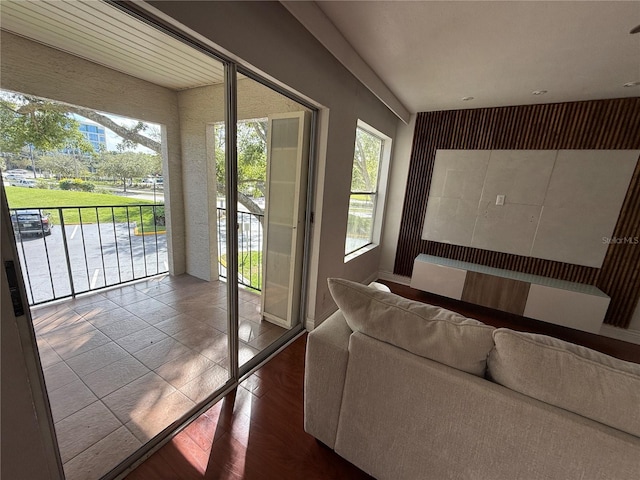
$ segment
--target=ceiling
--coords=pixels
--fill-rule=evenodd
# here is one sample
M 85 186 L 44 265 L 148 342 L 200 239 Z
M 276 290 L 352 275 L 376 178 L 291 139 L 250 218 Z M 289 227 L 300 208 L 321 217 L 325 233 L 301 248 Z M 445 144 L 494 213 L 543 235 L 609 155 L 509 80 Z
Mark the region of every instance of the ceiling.
M 313 6 L 331 27 L 330 32 L 361 57 L 359 65 L 339 59 L 404 120 L 411 112 L 640 96 L 640 86 L 624 88 L 624 83 L 640 81 L 640 34 L 630 35 L 629 31 L 640 23 L 640 1 L 549 1 L 471 1 L 317 1 Z M 222 82 L 224 77 L 221 63 L 107 4 L 91 0 L 41 0 L 33 2 L 2 0 L 0 4 L 1 24 L 3 29 L 153 83 L 177 90 Z M 363 66 L 373 71 L 372 82 L 360 75 Z M 337 43 L 326 40 L 322 42 L 331 50 Z M 531 95 L 540 90 L 547 91 L 542 95 Z
M 640 96 L 640 86 L 625 88 L 624 83 L 640 81 L 640 34 L 631 35 L 629 30 L 640 24 L 640 1 L 512 1 L 504 2 L 482 1 L 316 1 L 317 5 L 360 56 L 409 111 L 415 112 Z M 545 90 L 545 94 L 535 95 L 531 92 Z
M 168 88 L 179 90 L 223 82 L 224 70 L 222 63 L 205 54 L 105 3 L 93 0 L 56 0 L 20 1 L 2 0 L 0 4 L 1 24 L 2 29 L 72 54 L 121 72 Z

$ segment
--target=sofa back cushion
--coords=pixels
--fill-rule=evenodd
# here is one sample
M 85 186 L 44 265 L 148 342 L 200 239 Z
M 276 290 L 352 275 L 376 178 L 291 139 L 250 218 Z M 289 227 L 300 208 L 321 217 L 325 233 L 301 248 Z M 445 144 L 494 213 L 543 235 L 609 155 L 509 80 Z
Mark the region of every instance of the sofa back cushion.
M 513 331 L 502 327 L 493 332 L 495 347 L 490 353 L 488 363 L 488 374 L 495 382 L 528 396 L 586 417 L 636 436 L 640 436 L 640 365 L 620 360 L 590 349 L 547 336 Z
M 483 376 L 486 369 L 486 361 L 489 351 L 493 348 L 492 327 L 441 308 L 409 300 L 394 294 L 377 290 L 351 281 L 340 279 L 329 279 L 329 288 L 335 301 L 342 312 L 350 328 L 382 341 L 429 359 L 478 376 Z

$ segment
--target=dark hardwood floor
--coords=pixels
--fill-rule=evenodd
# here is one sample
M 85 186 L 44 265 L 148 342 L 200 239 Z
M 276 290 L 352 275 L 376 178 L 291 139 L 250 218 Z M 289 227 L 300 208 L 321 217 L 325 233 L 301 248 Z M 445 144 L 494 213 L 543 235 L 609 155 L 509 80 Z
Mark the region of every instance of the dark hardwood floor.
M 306 339 L 304 334 L 245 381 L 234 391 L 193 422 L 128 476 L 128 480 L 253 479 L 259 480 L 342 479 L 372 479 L 303 431 L 303 388 Z
M 303 389 L 306 336 L 305 334 L 246 380 L 234 391 L 196 420 L 128 476 L 128 480 L 189 480 L 208 479 L 233 480 L 240 479 L 279 480 L 372 479 L 303 431 Z M 495 326 L 545 334 L 583 345 L 622 359 L 640 363 L 640 346 L 617 340 L 542 322 L 426 293 L 396 283 L 381 281 L 389 286 L 393 292 L 408 298 L 441 306 Z

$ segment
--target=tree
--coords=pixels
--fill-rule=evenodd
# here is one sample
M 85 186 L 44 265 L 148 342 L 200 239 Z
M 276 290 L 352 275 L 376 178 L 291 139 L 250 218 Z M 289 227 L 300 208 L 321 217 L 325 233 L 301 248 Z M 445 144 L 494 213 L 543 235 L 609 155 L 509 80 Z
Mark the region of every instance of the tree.
M 261 216 L 265 212 L 247 193 L 253 187 L 258 190 L 264 195 L 266 179 L 266 138 L 267 122 L 262 120 L 247 122 L 238 123 L 239 178 L 238 183 L 242 186 L 238 194 L 238 201 L 250 212 Z M 63 105 L 66 110 L 96 122 L 120 136 L 123 140 L 119 146 L 119 151 L 139 145 L 149 148 L 161 156 L 162 144 L 159 138 L 159 132 L 155 131 L 143 122 L 138 122 L 134 127 L 130 128 L 120 125 L 107 116 L 88 108 L 68 105 Z M 216 158 L 218 193 L 226 194 L 226 180 L 224 174 L 224 127 L 216 129 Z M 161 173 L 161 162 L 158 156 L 158 164 L 157 173 Z
M 237 126 L 238 161 L 238 202 L 244 206 L 249 212 L 255 215 L 262 222 L 264 211 L 252 198 L 257 190 L 263 196 L 265 196 L 267 151 L 266 142 L 266 134 L 267 124 L 266 120 L 253 120 L 255 121 L 239 122 Z M 217 181 L 219 194 L 226 194 L 225 159 L 225 149 L 226 141 L 224 124 L 217 124 L 215 131 L 215 149 Z
M 123 185 L 123 191 L 126 191 L 127 183 L 134 178 L 143 177 L 151 173 L 156 166 L 157 162 L 156 156 L 148 154 L 136 152 L 124 152 L 120 153 L 110 152 L 102 155 L 99 169 L 102 174 L 122 181 Z
M 356 131 L 356 137 L 354 159 L 354 163 L 352 173 L 352 191 L 367 192 L 375 192 L 377 185 L 377 180 L 381 151 L 382 143 L 378 138 L 359 128 Z
M 37 160 L 37 166 L 41 169 L 50 172 L 59 179 L 64 178 L 86 176 L 87 168 L 82 159 L 74 155 L 57 152 L 42 156 Z
M 86 141 L 78 129 L 78 122 L 68 116 L 66 109 L 58 104 L 34 97 L 12 94 L 5 94 L 0 99 L 0 151 L 13 154 L 20 154 L 25 147 L 29 149 L 29 155 L 35 175 L 35 160 L 34 151 L 52 152 L 64 148 L 67 144 L 72 143 L 86 148 Z
M 13 120 L 16 115 L 30 114 L 34 118 L 58 119 L 58 123 L 67 127 L 50 132 L 72 134 L 74 138 L 85 139 L 77 128 L 77 122 L 67 115 L 72 113 L 93 121 L 116 133 L 123 139 L 118 148 L 121 153 L 139 144 L 157 153 L 156 167 L 152 168 L 145 175 L 151 173 L 161 173 L 160 156 L 162 152 L 162 145 L 159 132 L 142 121 L 131 127 L 121 125 L 108 116 L 85 107 L 54 103 L 28 96 L 16 95 L 7 95 L 14 100 L 8 102 L 7 108 L 2 108 L 2 124 L 1 129 L 3 138 L 0 142 L 0 151 L 9 152 L 14 151 L 5 148 L 5 144 L 12 147 L 14 139 L 18 138 Z M 267 123 L 265 119 L 238 123 L 238 182 L 239 186 L 238 201 L 250 212 L 260 216 L 264 213 L 262 209 L 252 198 L 257 191 L 265 195 L 266 173 L 266 151 Z M 226 190 L 226 182 L 224 174 L 224 127 L 216 129 L 216 154 L 218 193 L 224 194 Z M 122 172 L 112 164 L 117 161 L 105 154 L 98 153 L 96 158 L 108 159 L 102 171 L 108 170 L 115 173 L 110 175 L 122 180 L 126 190 L 126 180 L 143 175 L 131 174 L 132 168 Z M 30 143 L 36 148 L 43 151 L 54 151 L 60 149 L 70 138 L 66 136 L 57 143 L 55 135 L 47 135 L 43 144 Z M 6 123 L 8 127 L 5 133 L 5 115 L 12 121 Z

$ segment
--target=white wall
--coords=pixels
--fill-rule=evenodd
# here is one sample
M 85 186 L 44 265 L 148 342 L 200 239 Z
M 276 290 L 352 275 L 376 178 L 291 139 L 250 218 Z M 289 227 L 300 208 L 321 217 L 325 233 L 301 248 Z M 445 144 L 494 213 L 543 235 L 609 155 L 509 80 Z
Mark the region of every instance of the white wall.
M 350 183 L 357 119 L 362 120 L 394 139 L 398 121 L 392 113 L 360 83 L 299 23 L 278 2 L 195 2 L 153 1 L 148 3 L 157 9 L 156 13 L 169 15 L 176 26 L 186 26 L 194 35 L 251 65 L 268 76 L 288 86 L 321 107 L 319 157 L 315 207 L 316 225 L 313 234 L 312 259 L 310 267 L 308 324 L 314 325 L 316 318 L 320 321 L 336 308 L 329 294 L 326 282 L 328 277 L 341 276 L 363 281 L 377 274 L 379 259 L 379 249 L 372 250 L 358 259 L 357 268 L 345 267 L 344 252 Z
M 218 279 L 216 223 L 216 181 L 215 156 L 207 151 L 207 127 L 224 119 L 224 85 L 212 85 L 178 92 L 181 141 L 182 148 L 185 216 L 186 272 L 194 276 L 208 281 Z
M 163 132 L 165 147 L 163 162 L 165 177 L 164 191 L 167 208 L 169 267 L 172 274 L 185 273 L 185 259 L 182 188 L 178 103 L 175 91 L 161 87 L 11 34 L 1 32 L 0 86 L 5 89 L 32 95 L 163 125 Z M 79 80 L 74 82 L 70 78 Z

